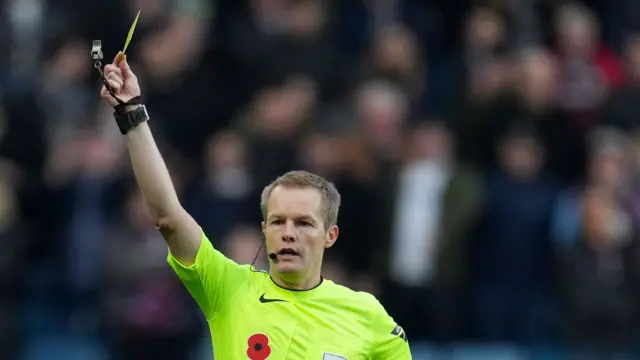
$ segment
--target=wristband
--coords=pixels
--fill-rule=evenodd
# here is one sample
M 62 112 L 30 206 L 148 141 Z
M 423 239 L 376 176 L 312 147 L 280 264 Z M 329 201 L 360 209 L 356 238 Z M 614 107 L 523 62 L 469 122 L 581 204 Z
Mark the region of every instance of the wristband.
M 132 105 L 143 105 L 142 95 L 140 95 L 133 98 L 126 102 L 122 102 L 117 97 L 116 100 L 118 100 L 118 104 L 114 108 L 116 114 L 121 115 L 127 112 L 127 106 Z
M 150 118 L 145 106 L 141 105 L 135 109 L 124 113 L 118 114 L 118 112 L 114 112 L 114 117 L 118 126 L 120 130 L 121 134 L 125 135 L 129 130 L 136 127 L 142 123 L 148 121 Z

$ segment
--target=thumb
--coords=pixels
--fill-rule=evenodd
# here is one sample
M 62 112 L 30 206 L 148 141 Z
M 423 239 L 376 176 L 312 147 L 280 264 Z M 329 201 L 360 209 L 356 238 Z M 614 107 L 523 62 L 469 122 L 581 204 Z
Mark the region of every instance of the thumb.
M 119 52 L 117 56 L 117 64 L 120 69 L 121 69 L 123 76 L 125 79 L 129 79 L 134 77 L 134 75 L 129 65 L 125 54 L 121 52 Z

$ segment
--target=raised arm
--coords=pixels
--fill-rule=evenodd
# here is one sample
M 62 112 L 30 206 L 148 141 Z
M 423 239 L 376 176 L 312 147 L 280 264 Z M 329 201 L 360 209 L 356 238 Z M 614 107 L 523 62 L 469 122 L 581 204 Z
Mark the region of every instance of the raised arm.
M 143 122 L 139 125 L 130 129 L 125 134 L 132 164 L 136 179 L 146 201 L 150 214 L 166 241 L 173 256 L 185 266 L 190 266 L 194 262 L 203 236 L 200 227 L 181 205 L 166 166 L 147 123 Z M 118 53 L 114 59 L 113 63 L 105 66 L 105 77 L 119 99 L 126 102 L 141 94 L 137 78 L 129 66 L 123 53 Z M 118 105 L 117 101 L 111 96 L 104 86 L 101 92 L 102 98 L 112 106 Z M 132 105 L 125 107 L 129 112 L 142 105 Z

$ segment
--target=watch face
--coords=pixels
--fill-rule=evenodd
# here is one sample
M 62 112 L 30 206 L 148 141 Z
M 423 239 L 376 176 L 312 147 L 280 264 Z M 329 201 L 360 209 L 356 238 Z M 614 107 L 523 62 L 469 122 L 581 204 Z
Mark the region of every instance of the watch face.
M 140 113 L 142 117 L 142 118 L 141 122 L 146 121 L 147 121 L 150 119 L 147 111 L 145 106 L 143 104 L 139 109 Z
M 148 120 L 149 119 L 148 114 L 145 107 L 143 106 L 142 106 L 128 113 L 131 119 L 132 126 L 136 126 L 143 122 Z

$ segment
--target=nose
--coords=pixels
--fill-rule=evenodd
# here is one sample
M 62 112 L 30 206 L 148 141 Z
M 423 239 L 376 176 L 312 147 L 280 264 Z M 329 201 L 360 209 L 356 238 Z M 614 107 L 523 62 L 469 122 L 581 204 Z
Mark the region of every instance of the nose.
M 283 232 L 282 237 L 283 241 L 287 242 L 291 242 L 295 241 L 295 226 L 292 221 L 287 221 Z

